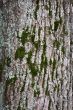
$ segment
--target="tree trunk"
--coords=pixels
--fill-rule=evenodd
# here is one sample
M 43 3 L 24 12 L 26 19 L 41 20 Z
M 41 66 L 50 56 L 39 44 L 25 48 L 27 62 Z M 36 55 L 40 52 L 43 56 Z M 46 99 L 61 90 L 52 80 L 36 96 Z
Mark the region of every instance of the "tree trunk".
M 73 62 L 73 9 L 73 3 L 69 0 L 1 0 L 0 3 L 0 110 L 72 110 L 72 82 Z

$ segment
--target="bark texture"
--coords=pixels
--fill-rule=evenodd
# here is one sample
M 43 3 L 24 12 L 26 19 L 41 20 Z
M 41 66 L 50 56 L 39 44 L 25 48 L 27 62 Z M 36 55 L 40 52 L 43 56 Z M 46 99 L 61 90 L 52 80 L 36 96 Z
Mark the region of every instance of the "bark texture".
M 73 2 L 69 0 L 0 0 L 0 110 L 72 110 L 72 86 L 73 74 L 72 76 L 73 70 Z

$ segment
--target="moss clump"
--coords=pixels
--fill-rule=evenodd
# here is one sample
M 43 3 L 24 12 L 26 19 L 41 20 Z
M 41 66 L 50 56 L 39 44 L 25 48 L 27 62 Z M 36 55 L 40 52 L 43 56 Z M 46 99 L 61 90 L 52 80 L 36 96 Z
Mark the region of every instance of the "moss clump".
M 24 47 L 19 47 L 16 51 L 15 56 L 15 60 L 19 59 L 22 60 L 23 59 L 25 54 Z
M 21 94 L 24 90 L 24 84 L 21 89 Z
M 49 3 L 49 16 L 52 16 L 51 4 L 50 0 Z
M 43 48 L 43 52 L 45 55 L 46 47 L 46 42 L 44 42 Z
M 49 10 L 49 9 L 48 5 L 45 5 L 45 9 L 48 10 Z
M 43 52 L 41 58 L 41 63 L 40 67 L 41 65 L 40 69 L 42 70 L 44 68 L 45 69 L 46 68 L 48 64 L 46 54 L 46 42 L 44 38 Z
M 45 95 L 49 96 L 48 86 L 48 82 L 47 80 L 47 85 L 45 93 Z
M 60 18 L 60 20 L 55 21 L 54 24 L 54 31 L 58 31 L 57 30 L 59 26 L 62 22 L 62 18 Z
M 70 44 L 73 45 L 73 41 L 71 41 Z
M 41 65 L 41 71 L 43 68 L 47 68 L 48 62 L 47 61 L 47 57 L 43 54 L 42 53 L 41 59 L 41 63 L 40 67 Z
M 40 45 L 40 40 L 39 40 L 35 42 L 34 41 L 34 45 L 37 50 L 39 49 Z
M 33 32 L 31 36 L 31 41 L 34 45 L 35 33 L 35 25 L 33 28 Z
M 34 97 L 36 97 L 40 95 L 40 90 L 38 89 L 36 90 L 34 90 Z
M 35 34 L 34 34 L 32 35 L 31 36 L 31 41 L 34 45 Z
M 31 84 L 32 88 L 33 88 L 35 84 L 35 82 L 33 80 Z
M 28 64 L 32 64 L 31 63 L 32 51 L 30 51 L 29 53 L 28 51 L 28 55 L 27 62 Z
M 37 75 L 38 71 L 38 68 L 37 70 L 36 65 L 31 63 L 31 65 L 29 65 L 29 67 L 31 71 L 32 77 L 35 77 Z
M 40 36 L 41 28 L 39 26 L 38 32 L 38 36 Z
M 20 104 L 17 109 L 18 110 L 22 110 L 20 106 Z
M 3 71 L 4 66 L 1 62 L 0 64 L 0 73 L 4 72 Z
M 29 39 L 31 35 L 32 34 L 28 31 L 28 27 L 27 29 L 23 30 L 22 34 L 20 38 L 21 38 L 21 42 L 23 46 Z
M 37 21 L 37 12 L 39 9 L 39 0 L 36 0 L 36 7 L 34 12 L 34 16 Z
M 12 58 L 8 57 L 6 59 L 6 64 L 9 68 L 10 67 L 11 59 Z
M 55 58 L 54 57 L 52 64 L 53 71 L 54 71 L 56 67 L 56 63 L 57 63 Z
M 16 74 L 13 78 L 9 79 L 6 80 L 6 86 L 12 84 L 14 84 L 17 79 Z
M 52 60 L 50 58 L 49 65 L 52 65 Z
M 29 67 L 29 68 L 31 71 L 32 77 L 35 77 L 37 75 L 38 71 L 37 66 L 36 68 L 36 64 L 31 62 L 32 52 L 31 50 L 28 54 L 27 63 Z
M 57 30 L 60 22 L 59 21 L 55 21 L 54 24 L 54 31 L 58 31 Z
M 58 40 L 54 40 L 53 44 L 54 48 L 55 46 L 58 50 L 60 46 L 60 42 Z
M 49 16 L 52 16 L 52 10 L 49 9 Z
M 57 89 L 57 85 L 55 85 L 54 90 L 55 92 Z
M 52 102 L 51 98 L 49 99 L 48 110 L 51 110 L 51 106 Z
M 61 50 L 63 53 L 64 55 L 65 53 L 65 49 L 63 45 L 61 49 Z

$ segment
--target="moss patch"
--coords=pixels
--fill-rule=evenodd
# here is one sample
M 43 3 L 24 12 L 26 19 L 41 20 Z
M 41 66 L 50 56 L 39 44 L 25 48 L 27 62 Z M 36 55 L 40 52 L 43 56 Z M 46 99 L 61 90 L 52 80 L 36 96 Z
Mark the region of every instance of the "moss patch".
M 57 63 L 55 58 L 54 57 L 52 64 L 53 72 L 55 70 L 56 66 Z
M 39 9 L 39 0 L 36 0 L 36 7 L 34 13 L 34 17 L 37 21 L 37 12 Z
M 23 59 L 25 54 L 24 47 L 19 47 L 16 51 L 15 56 L 15 60 L 19 59 L 22 60 Z
M 37 75 L 38 71 L 37 67 L 36 66 L 36 65 L 31 63 L 31 65 L 29 65 L 29 67 L 31 71 L 32 77 L 35 77 Z
M 46 5 L 44 6 L 46 10 L 50 10 L 49 9 L 48 5 Z
M 62 46 L 61 50 L 63 54 L 65 54 L 65 50 L 64 46 Z
M 9 79 L 6 80 L 6 86 L 12 84 L 14 84 L 17 79 L 16 74 L 13 78 Z
M 23 46 L 30 38 L 31 34 L 28 30 L 28 28 L 26 29 L 24 29 L 20 38 L 21 38 L 21 42 Z
M 59 24 L 60 26 L 62 22 L 62 18 L 59 19 L 61 20 L 56 20 L 54 23 L 54 31 L 58 31 L 57 30 L 59 26 Z
M 9 68 L 10 67 L 11 59 L 12 58 L 8 57 L 6 59 L 6 64 Z
M 52 60 L 50 58 L 49 65 L 52 65 Z
M 43 68 L 47 68 L 48 62 L 47 61 L 47 57 L 43 54 L 42 53 L 41 59 L 41 63 L 40 67 L 41 65 L 41 71 Z
M 40 95 L 40 90 L 38 89 L 36 90 L 34 90 L 34 97 L 36 97 Z
M 58 40 L 54 40 L 53 44 L 54 48 L 55 46 L 58 50 L 60 46 L 60 42 Z
M 38 68 L 37 68 L 36 64 L 31 62 L 32 55 L 32 51 L 31 50 L 28 54 L 27 63 L 31 72 L 33 78 L 34 77 L 36 76 L 38 72 Z

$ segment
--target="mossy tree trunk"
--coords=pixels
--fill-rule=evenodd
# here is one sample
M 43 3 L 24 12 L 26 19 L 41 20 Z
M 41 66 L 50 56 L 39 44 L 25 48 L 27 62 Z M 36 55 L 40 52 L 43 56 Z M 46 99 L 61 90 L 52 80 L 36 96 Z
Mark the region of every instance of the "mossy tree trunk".
M 3 110 L 3 105 L 5 110 L 10 110 L 72 110 L 72 79 L 73 65 L 72 67 L 73 61 L 73 53 L 72 55 L 73 49 L 73 3 L 69 0 L 1 0 L 0 5 L 0 54 L 0 83 L 1 92 L 0 101 L 1 109 Z

